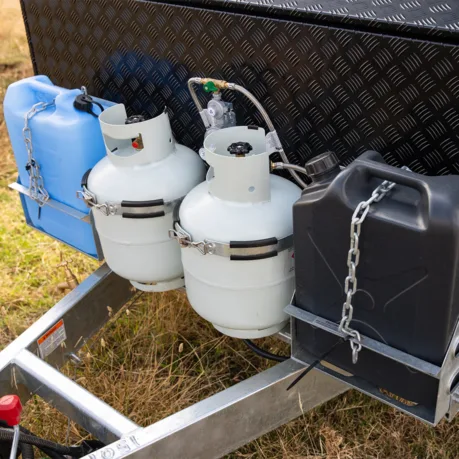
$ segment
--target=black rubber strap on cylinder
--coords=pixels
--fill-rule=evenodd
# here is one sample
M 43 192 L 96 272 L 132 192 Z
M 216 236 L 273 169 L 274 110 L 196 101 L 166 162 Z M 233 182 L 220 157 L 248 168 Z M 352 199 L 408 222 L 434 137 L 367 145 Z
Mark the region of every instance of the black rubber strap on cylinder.
M 90 172 L 91 174 L 92 168 L 86 171 L 81 180 L 81 188 L 87 188 L 88 184 L 88 179 Z
M 138 219 L 145 219 L 162 217 L 166 216 L 164 211 L 159 211 L 161 212 L 141 213 L 123 213 L 122 216 L 123 218 Z
M 162 199 L 156 199 L 158 200 L 142 201 L 122 201 L 121 203 L 121 207 L 130 208 L 134 208 L 151 207 L 160 206 L 164 205 L 164 200 Z
M 262 254 L 254 255 L 232 255 L 230 256 L 230 260 L 235 261 L 248 261 L 261 260 L 274 257 L 278 255 L 277 249 L 276 251 L 274 251 Z
M 277 245 L 278 243 L 278 239 L 274 237 L 271 238 L 248 241 L 230 241 L 229 246 L 230 244 L 230 248 L 238 249 L 249 248 L 263 247 L 273 245 Z

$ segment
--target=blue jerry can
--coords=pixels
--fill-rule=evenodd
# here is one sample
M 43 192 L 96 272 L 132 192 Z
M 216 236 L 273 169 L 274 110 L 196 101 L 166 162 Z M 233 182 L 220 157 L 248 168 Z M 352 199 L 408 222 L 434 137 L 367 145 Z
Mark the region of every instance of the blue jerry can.
M 70 90 L 56 86 L 45 76 L 35 76 L 13 83 L 8 87 L 4 101 L 4 115 L 19 173 L 18 185 L 25 191 L 29 188 L 30 178 L 26 167 L 29 161 L 23 134 L 25 117 L 34 105 L 40 102 L 46 103 L 55 102 L 29 119 L 33 149 L 33 157 L 39 165 L 44 187 L 49 195 L 49 201 L 41 207 L 32 199 L 25 194 L 20 194 L 27 222 L 33 227 L 93 257 L 98 257 L 94 233 L 88 217 L 88 209 L 83 202 L 76 197 L 76 191 L 79 190 L 82 176 L 105 156 L 105 148 L 97 115 L 101 110 L 95 103 L 93 114 L 74 108 L 74 100 L 83 93 L 80 89 Z M 93 99 L 104 107 L 114 105 L 110 102 L 98 99 Z

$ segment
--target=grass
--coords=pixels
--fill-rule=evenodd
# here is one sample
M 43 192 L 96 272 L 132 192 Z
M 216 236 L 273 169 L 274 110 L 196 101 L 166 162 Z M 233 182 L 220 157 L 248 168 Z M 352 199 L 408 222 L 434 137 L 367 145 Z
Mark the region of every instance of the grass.
M 143 295 L 140 301 L 124 310 L 117 319 L 104 328 L 80 354 L 84 364 L 79 368 L 68 366 L 62 370 L 89 390 L 141 425 L 147 425 L 188 406 L 267 368 L 271 364 L 251 354 L 239 341 L 222 336 L 193 312 L 182 293 Z M 332 459 L 387 458 L 459 458 L 459 420 L 450 424 L 444 422 L 434 430 L 357 392 L 351 391 L 231 454 L 228 458 L 328 458 Z M 7 184 L 15 180 L 16 169 L 0 107 L 0 346 L 4 347 L 65 294 L 58 286 L 65 281 L 65 270 L 59 267 L 62 261 L 67 261 L 72 271 L 80 280 L 91 273 L 97 264 L 52 240 L 31 230 L 25 225 L 17 194 L 7 189 Z M 16 0 L 0 0 L 0 105 L 7 86 L 12 82 L 32 74 L 21 18 Z M 31 399 L 26 408 L 24 424 L 38 435 L 60 442 L 76 443 L 87 434 L 37 397 Z M 288 352 L 284 344 L 268 338 L 262 345 L 274 352 Z

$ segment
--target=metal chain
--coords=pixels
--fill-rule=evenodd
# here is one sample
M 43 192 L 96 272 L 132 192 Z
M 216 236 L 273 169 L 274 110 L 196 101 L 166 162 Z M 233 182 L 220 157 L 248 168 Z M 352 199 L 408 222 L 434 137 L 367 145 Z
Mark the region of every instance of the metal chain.
M 26 169 L 29 175 L 29 196 L 41 207 L 48 201 L 49 195 L 44 186 L 44 182 L 40 172 L 40 167 L 34 156 L 31 130 L 29 126 L 29 121 L 38 113 L 45 110 L 49 107 L 54 105 L 55 101 L 54 100 L 48 103 L 40 102 L 36 104 L 25 114 L 24 121 L 23 136 L 28 156 L 28 161 L 26 165 Z
M 347 258 L 348 274 L 345 280 L 344 292 L 346 297 L 346 300 L 343 305 L 341 323 L 340 321 L 339 330 L 349 336 L 352 353 L 352 361 L 355 365 L 358 360 L 358 354 L 362 348 L 362 341 L 360 333 L 350 326 L 353 316 L 354 309 L 352 303 L 353 297 L 357 290 L 357 269 L 360 259 L 360 253 L 359 244 L 362 225 L 368 215 L 371 205 L 380 201 L 395 187 L 396 183 L 385 180 L 372 192 L 371 196 L 367 201 L 363 201 L 358 204 L 352 216 L 350 230 L 350 247 Z M 410 171 L 409 167 L 403 167 L 404 170 Z

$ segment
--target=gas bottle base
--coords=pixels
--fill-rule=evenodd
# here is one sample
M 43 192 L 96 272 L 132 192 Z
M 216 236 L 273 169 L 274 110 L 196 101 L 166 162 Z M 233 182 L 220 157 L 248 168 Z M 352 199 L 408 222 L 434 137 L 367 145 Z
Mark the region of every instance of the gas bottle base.
M 213 324 L 214 328 L 223 334 L 234 338 L 241 339 L 255 339 L 267 337 L 275 334 L 281 331 L 286 325 L 289 321 L 286 321 L 264 329 L 252 329 L 254 330 L 246 329 L 242 330 L 234 329 L 223 327 Z
M 164 292 L 179 289 L 185 287 L 185 282 L 183 277 L 181 277 L 168 281 L 158 282 L 150 284 L 146 284 L 134 281 L 129 281 L 136 289 L 147 292 Z

